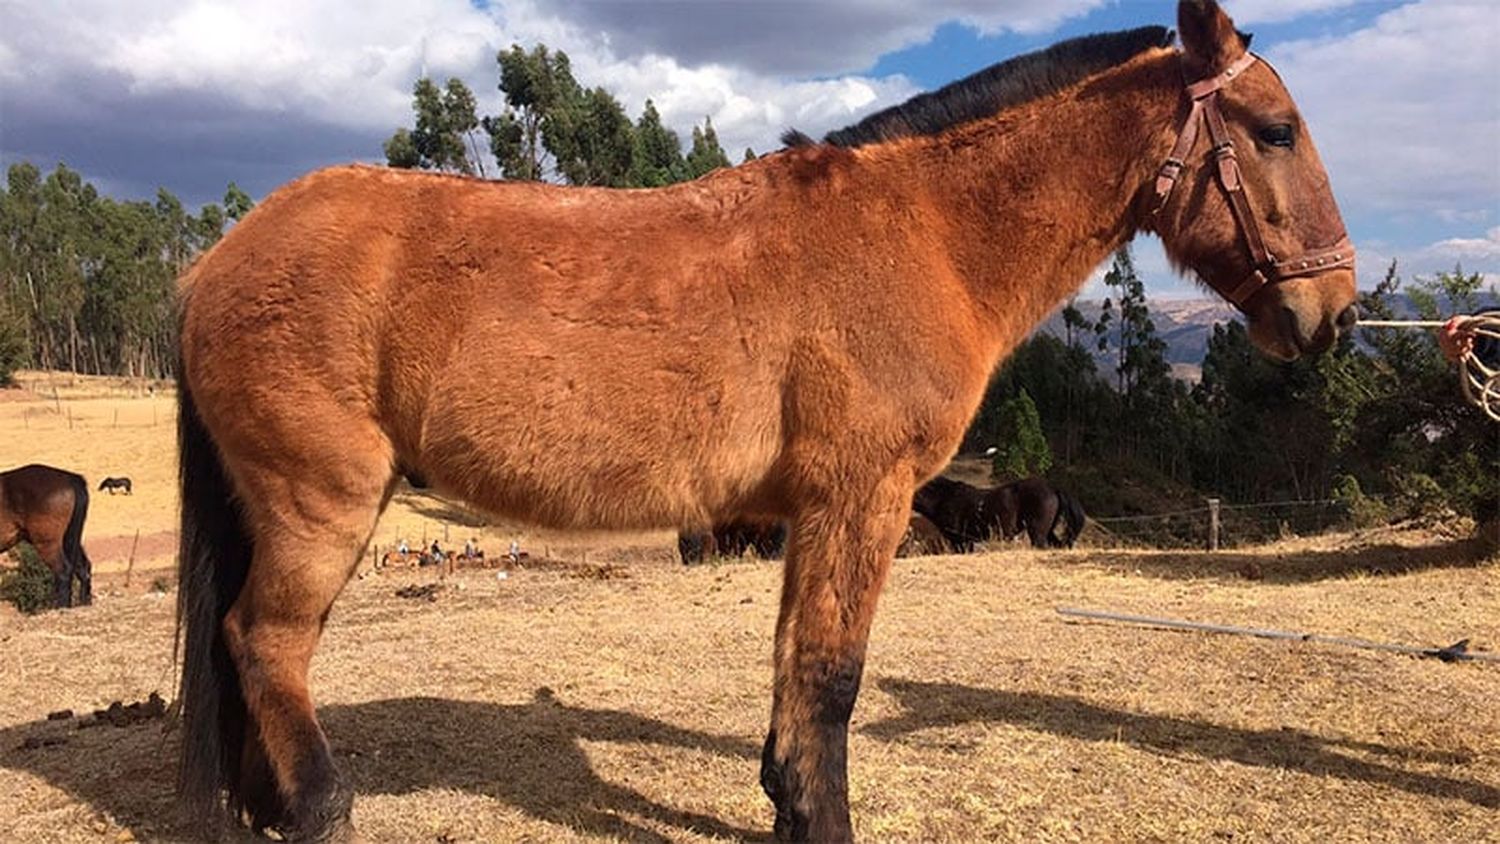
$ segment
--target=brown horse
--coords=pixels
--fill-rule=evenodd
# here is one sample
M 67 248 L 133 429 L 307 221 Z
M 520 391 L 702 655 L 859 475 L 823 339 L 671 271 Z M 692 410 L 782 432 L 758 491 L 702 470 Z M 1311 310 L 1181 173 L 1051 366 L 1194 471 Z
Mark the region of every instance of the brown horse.
M 1142 229 L 1159 235 L 1171 256 L 1243 308 L 1258 346 L 1282 359 L 1325 349 L 1355 317 L 1351 256 L 1327 177 L 1287 90 L 1211 0 L 1185 0 L 1179 8 L 1180 52 L 1162 27 L 1078 39 L 1004 63 L 813 143 L 668 188 L 630 191 L 497 182 L 371 167 L 322 170 L 275 191 L 195 264 L 182 281 L 180 444 L 183 512 L 179 616 L 184 635 L 181 791 L 188 807 L 207 821 L 224 803 L 295 840 L 345 831 L 353 797 L 317 721 L 306 675 L 324 623 L 401 474 L 413 473 L 493 514 L 556 528 L 662 529 L 744 518 L 786 519 L 792 526 L 774 647 L 774 692 L 760 775 L 783 838 L 848 840 L 846 741 L 877 599 L 906 526 L 913 490 L 949 461 L 997 363 L 1112 252 Z
M 984 542 L 998 531 L 1008 539 L 1019 531 L 1018 512 L 1014 506 L 1010 507 L 1011 525 L 1000 525 L 991 510 L 989 500 L 991 492 L 969 484 L 942 476 L 931 479 L 914 493 L 912 511 L 928 519 L 942 534 L 957 553 L 972 553 L 977 542 Z
M 44 465 L 32 464 L 0 473 L 0 555 L 21 541 L 29 542 L 53 573 L 53 605 L 62 609 L 73 605 L 73 580 L 79 581 L 78 602 L 83 605 L 91 604 L 91 563 L 82 545 L 82 533 L 87 515 L 89 500 L 88 486 L 82 476 Z
M 1001 486 L 984 493 L 982 504 L 983 519 L 1007 541 L 1025 530 L 1034 548 L 1072 547 L 1084 525 L 1086 517 L 1078 501 L 1041 478 L 1032 477 Z M 1060 526 L 1063 534 L 1057 534 Z
M 949 554 L 953 548 L 943 533 L 930 519 L 914 511 L 910 516 L 907 529 L 895 554 L 897 558 L 917 556 Z

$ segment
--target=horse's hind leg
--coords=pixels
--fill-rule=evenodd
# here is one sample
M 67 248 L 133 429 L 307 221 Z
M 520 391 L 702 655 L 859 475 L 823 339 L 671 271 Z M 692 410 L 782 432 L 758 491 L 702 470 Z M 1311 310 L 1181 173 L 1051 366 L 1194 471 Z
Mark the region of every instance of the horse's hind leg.
M 71 574 L 78 584 L 78 603 L 82 606 L 92 605 L 92 581 L 91 564 L 86 557 L 73 564 Z
M 844 841 L 851 840 L 846 769 L 848 724 L 860 686 L 866 645 L 877 598 L 906 524 L 912 493 L 912 478 L 904 472 L 902 478 L 887 478 L 862 495 L 850 496 L 834 504 L 806 509 L 796 517 L 787 557 L 776 643 L 772 723 L 762 755 L 761 784 L 776 807 L 775 833 L 780 840 Z
M 353 573 L 391 488 L 390 446 L 378 432 L 351 426 L 338 430 L 339 447 L 283 455 L 273 464 L 229 465 L 248 505 L 247 524 L 254 538 L 254 552 L 244 587 L 224 620 L 225 639 L 236 666 L 251 727 L 246 733 L 238 799 L 259 826 L 274 825 L 290 840 L 325 840 L 347 829 L 353 794 L 337 770 L 317 719 L 307 683 L 308 668 L 333 601 Z M 335 425 L 324 416 L 329 432 Z
M 64 551 L 60 533 L 56 539 L 44 540 L 30 539 L 39 559 L 52 571 L 53 603 L 54 608 L 71 608 L 73 604 L 73 566 Z

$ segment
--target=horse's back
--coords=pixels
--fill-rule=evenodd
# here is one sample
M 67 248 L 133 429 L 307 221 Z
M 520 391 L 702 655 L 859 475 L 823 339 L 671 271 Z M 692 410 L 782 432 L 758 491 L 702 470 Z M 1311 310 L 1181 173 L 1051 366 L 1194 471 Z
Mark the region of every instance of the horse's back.
M 773 348 L 781 331 L 761 308 L 765 290 L 744 289 L 740 251 L 682 220 L 725 221 L 704 202 L 708 187 L 677 191 L 607 191 L 502 183 L 357 167 L 320 171 L 276 191 L 184 277 L 184 373 L 201 413 L 221 446 L 274 461 L 274 448 L 320 453 L 340 448 L 351 436 L 385 460 L 495 511 L 558 525 L 638 526 L 696 522 L 762 494 L 763 482 L 779 450 L 783 356 Z

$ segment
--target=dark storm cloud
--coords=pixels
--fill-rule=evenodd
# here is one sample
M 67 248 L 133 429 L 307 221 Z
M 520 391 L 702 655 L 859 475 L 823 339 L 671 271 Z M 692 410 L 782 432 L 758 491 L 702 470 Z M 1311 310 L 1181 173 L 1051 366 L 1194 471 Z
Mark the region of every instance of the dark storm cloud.
M 0 156 L 6 165 L 25 159 L 48 171 L 60 161 L 97 183 L 103 191 L 120 198 L 153 198 L 158 187 L 166 187 L 191 207 L 220 200 L 230 179 L 257 198 L 290 178 L 323 165 L 358 160 L 383 160 L 380 134 L 325 124 L 297 111 L 255 111 L 225 97 L 206 92 L 132 93 L 120 77 L 101 74 L 72 77 L 54 91 L 18 89 L 6 93 L 0 116 Z
M 623 57 L 650 53 L 671 56 L 684 64 L 725 63 L 768 74 L 794 76 L 857 72 L 870 67 L 881 54 L 926 40 L 938 24 L 951 19 L 991 28 L 1027 28 L 1050 24 L 1100 4 L 1100 0 L 943 0 L 936 2 L 901 2 L 858 0 L 762 0 L 758 2 L 719 2 L 700 0 L 542 0 L 537 7 L 587 32 L 606 33 L 610 47 Z

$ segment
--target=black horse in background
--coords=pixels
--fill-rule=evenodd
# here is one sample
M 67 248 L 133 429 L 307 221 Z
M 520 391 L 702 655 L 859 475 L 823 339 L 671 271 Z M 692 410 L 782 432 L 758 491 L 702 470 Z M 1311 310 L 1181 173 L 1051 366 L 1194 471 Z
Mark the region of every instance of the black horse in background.
M 1035 548 L 1072 547 L 1085 525 L 1086 515 L 1078 501 L 1070 495 L 1054 488 L 1042 478 L 1030 478 L 987 490 L 959 481 L 939 476 L 918 490 L 913 499 L 913 509 L 936 524 L 956 550 L 962 553 L 973 552 L 975 544 L 997 536 L 1008 540 L 1025 531 Z
M 679 555 L 684 565 L 700 564 L 715 556 L 738 557 L 750 550 L 764 560 L 778 559 L 784 551 L 788 532 L 785 523 L 732 522 L 715 525 L 711 531 L 680 532 L 678 536 Z
M 996 527 L 996 522 L 988 509 L 985 490 L 939 475 L 918 489 L 913 498 L 913 510 L 935 524 L 957 553 L 971 553 L 976 543 L 988 539 Z
M 132 483 L 131 478 L 122 476 L 120 477 L 107 477 L 99 484 L 98 491 L 109 491 L 112 496 L 116 490 L 121 490 L 128 495 L 133 494 Z
M 91 604 L 91 563 L 83 548 L 81 537 L 88 510 L 89 493 L 85 479 L 78 474 L 39 464 L 32 464 L 0 473 L 0 554 L 22 541 L 29 542 L 53 573 L 54 607 L 65 608 L 73 605 L 72 584 L 75 578 L 79 583 L 79 604 Z

